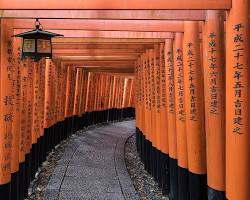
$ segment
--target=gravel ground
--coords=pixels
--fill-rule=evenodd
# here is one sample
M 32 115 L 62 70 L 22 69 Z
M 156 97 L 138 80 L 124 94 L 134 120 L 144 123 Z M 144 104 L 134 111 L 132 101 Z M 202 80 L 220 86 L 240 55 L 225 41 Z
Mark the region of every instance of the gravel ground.
M 61 157 L 64 153 L 65 149 L 70 138 L 60 143 L 62 144 L 57 145 L 55 149 L 51 152 L 47 158 L 47 159 L 43 164 L 43 165 L 38 171 L 36 174 L 36 177 L 32 182 L 29 189 L 29 195 L 27 199 L 25 200 L 43 200 L 44 198 L 45 190 L 49 181 L 50 178 L 57 164 Z
M 129 173 L 133 182 L 135 188 L 138 193 L 141 200 L 168 200 L 168 199 L 165 195 L 164 197 L 157 183 L 154 181 L 153 177 L 144 170 L 144 166 L 140 159 L 136 149 L 136 142 L 135 135 L 134 135 L 128 139 L 125 145 L 125 160 L 127 167 Z

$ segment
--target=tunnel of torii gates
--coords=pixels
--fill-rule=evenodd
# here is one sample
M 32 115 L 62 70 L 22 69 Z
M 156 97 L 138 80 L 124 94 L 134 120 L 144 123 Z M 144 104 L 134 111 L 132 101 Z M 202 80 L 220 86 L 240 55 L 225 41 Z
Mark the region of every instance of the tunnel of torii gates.
M 225 199 L 234 200 L 250 200 L 250 150 L 249 81 L 250 77 L 249 58 L 249 0 L 156 0 L 151 2 L 144 0 L 131 1 L 125 0 L 93 0 L 89 1 L 45 0 L 41 1 L 35 0 L 0 0 L 1 57 L 0 80 L 0 130 L 0 200 L 21 199 L 27 196 L 27 189 L 37 170 L 53 147 L 76 131 L 93 124 L 133 117 L 135 106 L 137 150 L 146 169 L 156 180 L 164 193 L 174 200 L 200 200 L 204 199 L 215 200 Z M 53 59 L 45 59 L 35 62 L 30 59 L 21 59 L 21 40 L 10 36 L 33 28 L 35 18 L 39 18 L 44 28 L 66 36 L 52 39 Z

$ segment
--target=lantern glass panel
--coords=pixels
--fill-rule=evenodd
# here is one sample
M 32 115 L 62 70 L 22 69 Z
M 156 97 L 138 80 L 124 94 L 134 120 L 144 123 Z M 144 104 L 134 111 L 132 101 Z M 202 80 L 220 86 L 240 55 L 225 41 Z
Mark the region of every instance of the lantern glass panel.
M 37 53 L 51 53 L 51 40 L 41 39 L 37 39 Z
M 23 52 L 27 53 L 30 52 L 35 52 L 35 39 L 24 39 L 23 42 Z

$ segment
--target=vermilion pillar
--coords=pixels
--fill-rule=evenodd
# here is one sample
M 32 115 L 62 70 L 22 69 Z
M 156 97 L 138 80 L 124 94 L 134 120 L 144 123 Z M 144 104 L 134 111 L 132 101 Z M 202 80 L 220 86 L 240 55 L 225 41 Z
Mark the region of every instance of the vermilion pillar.
M 155 84 L 154 88 L 155 92 L 155 108 L 156 106 L 155 123 L 156 128 L 155 130 L 156 136 L 157 154 L 156 153 L 157 159 L 156 157 L 157 165 L 157 180 L 160 185 L 162 181 L 161 164 L 161 118 L 160 120 L 161 114 L 161 104 L 160 77 L 160 46 L 159 44 L 155 44 L 154 47 L 154 78 Z
M 12 125 L 13 117 L 12 108 L 13 104 L 12 87 L 12 79 L 14 67 L 13 58 L 13 40 L 10 38 L 13 33 L 11 23 L 7 20 L 0 19 L 0 45 L 1 49 L 0 58 L 0 63 L 1 71 L 0 75 L 1 79 L 0 80 L 0 94 L 1 98 L 0 107 L 1 112 L 0 127 L 1 132 L 0 137 L 0 193 L 1 197 L 8 200 L 10 197 L 10 192 L 11 170 L 11 149 Z
M 29 59 L 28 58 L 26 63 L 27 65 L 27 112 L 26 135 L 25 140 L 26 148 L 26 152 L 25 177 L 25 196 L 29 195 L 28 194 L 28 189 L 31 179 L 31 170 L 32 150 L 32 133 L 33 107 L 33 68 L 34 62 L 31 60 Z
M 187 142 L 186 125 L 185 114 L 185 102 L 184 85 L 183 62 L 183 33 L 176 33 L 175 35 L 173 47 L 174 61 L 174 72 L 175 96 L 176 124 L 177 149 L 178 161 L 178 188 L 179 200 L 188 199 L 189 194 L 188 183 L 188 165 Z
M 26 144 L 27 132 L 27 83 L 28 73 L 27 60 L 25 60 L 21 62 L 20 73 L 21 83 L 21 91 L 20 110 L 20 130 L 19 157 L 20 167 L 19 184 L 24 186 L 25 184 L 25 171 L 28 167 L 29 162 L 29 155 L 27 152 Z M 20 197 L 24 197 L 24 187 L 20 187 L 19 191 L 20 193 Z
M 174 199 L 178 199 L 178 176 L 177 172 L 178 170 L 177 165 L 178 167 L 177 160 L 177 142 L 176 133 L 175 114 L 176 116 L 175 109 L 175 94 L 174 87 L 175 89 L 174 80 L 174 72 L 173 51 L 173 41 L 169 39 L 165 40 L 165 61 L 166 71 L 165 69 L 166 77 L 166 85 L 167 107 L 168 132 L 169 144 L 169 154 L 170 160 L 169 158 L 170 182 L 170 198 Z
M 150 49 L 148 52 L 148 56 L 147 65 L 149 65 L 149 69 L 150 84 L 147 85 L 150 86 L 151 92 L 151 133 L 152 147 L 153 145 L 152 152 L 152 161 L 151 159 L 152 167 L 152 174 L 155 179 L 157 179 L 157 156 L 158 152 L 157 145 L 157 139 L 156 116 L 157 112 L 156 107 L 156 89 L 155 70 L 155 64 L 154 49 Z
M 224 16 L 222 11 L 207 11 L 207 16 L 204 24 L 203 43 L 204 50 L 203 54 L 204 68 L 205 109 L 206 127 L 206 141 L 207 163 L 207 169 L 208 199 L 225 199 L 224 190 L 225 192 L 225 83 L 225 75 L 224 71 L 225 67 L 224 56 Z
M 146 62 L 149 55 L 148 52 L 141 54 L 141 62 L 140 64 L 143 75 L 141 79 L 141 84 L 142 90 L 141 92 L 142 96 L 142 100 L 144 103 L 144 110 L 143 114 L 144 124 L 144 129 L 145 139 L 143 139 L 143 144 L 144 162 L 144 166 L 147 171 L 151 172 L 150 161 L 150 143 L 152 139 L 151 136 L 152 127 L 151 126 L 151 102 L 149 98 L 151 96 L 150 89 L 149 91 L 150 86 L 148 82 L 149 77 L 149 69 Z
M 39 91 L 40 72 L 40 66 L 38 62 L 35 62 L 31 67 L 33 68 L 33 72 L 32 76 L 33 80 L 33 86 L 32 91 L 33 95 L 32 108 L 33 106 L 32 113 L 31 133 L 32 145 L 32 158 L 31 162 L 32 170 L 32 178 L 36 177 L 35 176 L 35 174 L 38 168 L 38 155 L 40 154 L 38 144 L 38 139 L 40 135 L 40 123 L 39 112 L 40 114 L 39 105 L 40 105 L 39 101 L 39 97 L 40 89 Z
M 13 42 L 13 62 L 14 66 L 13 67 L 12 75 L 13 91 L 12 89 L 13 111 L 12 132 L 12 136 L 11 155 L 12 159 L 11 160 L 11 183 L 12 199 L 17 200 L 19 199 L 19 189 L 23 187 L 22 186 L 20 187 L 18 182 L 19 178 L 19 163 L 20 131 L 20 48 L 20 44 L 18 39 L 14 39 Z M 22 191 L 22 195 L 23 197 L 23 193 Z
M 39 116 L 40 120 L 39 129 L 41 144 L 40 149 L 41 153 L 39 156 L 39 160 L 40 158 L 39 164 L 41 164 L 46 159 L 45 146 L 44 128 L 44 116 L 45 92 L 45 75 L 46 61 L 47 60 L 43 59 L 39 62 L 40 66 L 40 73 L 39 88 L 40 92 L 39 93 Z
M 161 160 L 162 164 L 162 190 L 164 194 L 168 194 L 169 192 L 169 152 L 168 131 L 168 123 L 167 102 L 167 93 L 166 76 L 165 55 L 165 44 L 161 42 L 160 47 L 160 86 L 161 108 L 160 118 L 161 122 L 160 125 L 161 139 L 161 146 L 162 156 Z
M 189 176 L 189 185 L 190 199 L 198 200 L 207 198 L 206 190 L 206 145 L 204 125 L 204 103 L 203 80 L 203 76 L 202 67 L 200 59 L 200 50 L 199 31 L 199 27 L 198 22 L 184 22 L 183 54 L 184 74 L 184 82 L 185 104 L 186 127 L 187 139 L 188 158 Z
M 250 90 L 249 63 L 249 47 L 250 43 L 249 36 L 249 0 L 232 0 L 232 8 L 228 14 L 226 28 L 226 197 L 231 200 L 235 200 L 239 199 L 246 200 L 250 199 L 250 175 L 249 171 L 250 167 L 250 125 L 249 120 L 250 116 L 249 101 Z

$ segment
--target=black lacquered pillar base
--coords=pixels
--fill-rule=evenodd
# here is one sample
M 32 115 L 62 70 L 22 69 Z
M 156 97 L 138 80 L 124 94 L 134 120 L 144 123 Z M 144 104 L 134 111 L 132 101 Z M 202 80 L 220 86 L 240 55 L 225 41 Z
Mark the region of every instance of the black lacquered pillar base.
M 169 157 L 169 164 L 170 180 L 170 190 L 169 197 L 171 200 L 175 200 L 178 199 L 178 163 L 177 159 L 176 159 Z
M 19 165 L 19 176 L 18 180 L 19 188 L 19 199 L 22 200 L 24 199 L 25 193 L 25 162 L 21 163 Z
M 11 176 L 11 200 L 17 200 L 21 199 L 19 197 L 19 172 L 15 172 L 17 173 L 12 173 Z
M 162 191 L 164 195 L 168 195 L 170 191 L 170 182 L 169 165 L 169 155 L 164 153 L 161 154 L 162 158 L 161 157 L 162 164 Z
M 28 153 L 25 157 L 25 173 L 24 188 L 24 198 L 27 198 L 28 196 L 28 190 L 31 180 L 31 152 L 29 155 Z
M 179 165 L 178 167 L 178 194 L 179 194 L 178 196 L 179 200 L 189 200 L 189 174 L 188 169 L 180 167 Z
M 206 174 L 195 174 L 189 171 L 189 188 L 190 200 L 207 200 L 207 181 Z
M 157 175 L 156 179 L 158 184 L 161 189 L 162 185 L 162 173 L 161 169 L 162 171 L 161 166 L 161 151 L 157 149 L 156 154 L 156 158 L 157 170 L 156 177 Z
M 8 184 L 4 184 L 0 185 L 0 198 L 4 200 L 11 200 L 11 183 L 6 183 Z
M 37 170 L 36 171 L 37 159 L 37 146 L 38 148 L 37 142 L 36 144 L 32 144 L 31 155 L 31 179 L 32 181 L 35 177 L 36 172 Z

